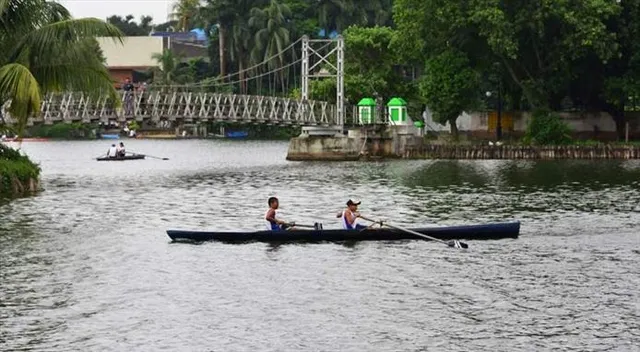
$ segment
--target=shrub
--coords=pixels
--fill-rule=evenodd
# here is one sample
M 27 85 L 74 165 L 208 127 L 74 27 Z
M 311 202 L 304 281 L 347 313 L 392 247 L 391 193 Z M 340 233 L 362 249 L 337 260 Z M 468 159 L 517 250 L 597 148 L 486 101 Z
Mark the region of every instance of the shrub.
M 0 145 L 0 194 L 11 194 L 18 190 L 24 190 L 29 189 L 28 185 L 34 180 L 37 180 L 41 171 L 39 166 L 32 162 L 27 156 L 23 155 L 18 151 L 1 144 Z
M 526 130 L 524 142 L 528 144 L 545 145 L 562 145 L 571 143 L 572 139 L 570 134 L 572 129 L 569 126 L 558 114 L 542 110 L 538 110 L 533 113 Z
M 52 125 L 40 125 L 34 126 L 28 129 L 28 135 L 34 137 L 39 137 L 59 139 L 95 139 L 95 135 L 94 132 L 97 126 L 90 124 L 85 124 L 77 122 L 72 124 L 63 123 L 59 123 Z

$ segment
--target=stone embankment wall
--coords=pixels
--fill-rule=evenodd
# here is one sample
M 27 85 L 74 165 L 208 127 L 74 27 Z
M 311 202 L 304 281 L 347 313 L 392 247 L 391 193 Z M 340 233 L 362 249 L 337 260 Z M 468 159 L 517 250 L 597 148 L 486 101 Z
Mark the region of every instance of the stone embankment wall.
M 426 144 L 424 138 L 405 135 L 397 135 L 391 138 L 385 137 L 368 138 L 328 137 L 303 137 L 293 138 L 290 142 L 287 159 L 293 161 L 340 161 L 394 159 L 402 158 L 411 159 L 519 159 L 542 160 L 565 159 L 617 159 L 621 160 L 640 159 L 640 146 L 603 145 L 583 146 L 527 146 L 505 145 L 500 146 L 480 145 Z
M 341 161 L 358 160 L 362 145 L 358 140 L 352 138 L 342 137 L 298 137 L 290 140 L 288 152 L 286 159 L 292 161 Z
M 403 158 L 422 159 L 538 159 L 542 160 L 565 159 L 640 159 L 640 147 L 636 146 L 616 146 L 610 145 L 588 146 L 485 146 L 471 145 L 467 146 L 463 145 L 424 145 L 419 147 L 405 150 L 402 156 Z

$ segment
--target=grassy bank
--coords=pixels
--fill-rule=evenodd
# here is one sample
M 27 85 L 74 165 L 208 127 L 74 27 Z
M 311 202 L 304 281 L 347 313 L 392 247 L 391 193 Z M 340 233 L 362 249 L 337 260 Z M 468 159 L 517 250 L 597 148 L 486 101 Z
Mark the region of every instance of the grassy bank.
M 31 192 L 37 191 L 39 180 L 40 170 L 39 166 L 34 163 L 26 156 L 17 151 L 0 143 L 0 196 L 13 196 L 20 195 Z

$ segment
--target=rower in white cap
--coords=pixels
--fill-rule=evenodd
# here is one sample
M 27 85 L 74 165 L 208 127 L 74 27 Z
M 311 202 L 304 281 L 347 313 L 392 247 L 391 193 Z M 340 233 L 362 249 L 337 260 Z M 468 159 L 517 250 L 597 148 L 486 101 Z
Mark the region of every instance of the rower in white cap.
M 365 229 L 368 227 L 357 223 L 357 218 L 361 216 L 357 211 L 358 207 L 362 202 L 350 199 L 346 202 L 347 208 L 342 212 L 337 214 L 337 218 L 341 218 L 341 221 L 343 229 L 352 230 L 360 230 Z

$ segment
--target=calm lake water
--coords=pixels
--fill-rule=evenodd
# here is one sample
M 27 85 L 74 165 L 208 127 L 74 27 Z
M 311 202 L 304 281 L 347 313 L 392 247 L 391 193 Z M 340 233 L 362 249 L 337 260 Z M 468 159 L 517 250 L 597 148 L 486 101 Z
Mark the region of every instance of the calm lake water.
M 373 163 L 298 163 L 286 161 L 286 142 L 150 141 L 125 141 L 129 150 L 171 158 L 124 162 L 97 162 L 91 158 L 106 152 L 109 141 L 25 143 L 22 148 L 43 167 L 43 192 L 35 197 L 0 201 L 0 350 L 7 351 L 613 351 L 639 351 L 640 339 L 640 162 L 396 161 Z M 377 218 L 394 219 L 398 225 L 461 224 L 517 219 L 523 222 L 519 240 L 468 241 L 470 248 L 462 252 L 436 243 L 413 241 L 386 243 L 274 245 L 178 244 L 169 242 L 165 229 L 260 229 L 268 196 L 279 196 L 284 217 L 302 223 L 322 222 L 325 228 L 338 225 L 334 215 L 349 197 L 362 198 L 361 212 Z

